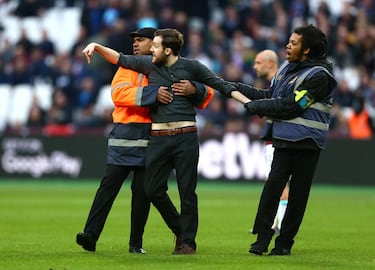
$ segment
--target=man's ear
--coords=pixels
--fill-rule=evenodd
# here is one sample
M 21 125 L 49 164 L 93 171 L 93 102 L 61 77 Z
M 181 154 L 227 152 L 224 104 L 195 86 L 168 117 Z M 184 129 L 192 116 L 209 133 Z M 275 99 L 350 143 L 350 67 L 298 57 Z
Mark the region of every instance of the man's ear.
M 310 50 L 310 48 L 305 48 L 303 52 L 305 56 L 306 55 L 307 56 L 309 54 Z
M 171 48 L 165 48 L 164 51 L 165 55 L 169 56 L 172 52 Z

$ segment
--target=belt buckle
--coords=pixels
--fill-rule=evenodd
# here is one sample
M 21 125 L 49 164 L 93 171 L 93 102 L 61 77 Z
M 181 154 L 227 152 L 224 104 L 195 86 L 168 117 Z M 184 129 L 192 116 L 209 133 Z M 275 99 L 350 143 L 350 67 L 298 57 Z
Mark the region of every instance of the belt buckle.
M 176 129 L 168 129 L 167 132 L 168 136 L 172 136 L 176 135 Z

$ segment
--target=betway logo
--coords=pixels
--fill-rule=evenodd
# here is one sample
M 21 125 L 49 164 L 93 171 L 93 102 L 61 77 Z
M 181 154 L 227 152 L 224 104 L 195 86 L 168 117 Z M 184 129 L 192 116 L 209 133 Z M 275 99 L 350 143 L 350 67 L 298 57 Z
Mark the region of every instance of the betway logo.
M 264 142 L 258 141 L 251 142 L 249 136 L 244 133 L 226 133 L 221 141 L 209 139 L 200 144 L 200 157 L 198 165 L 198 172 L 203 178 L 211 179 L 226 178 L 230 180 L 249 179 L 264 179 L 265 175 L 266 165 L 264 156 L 265 154 Z

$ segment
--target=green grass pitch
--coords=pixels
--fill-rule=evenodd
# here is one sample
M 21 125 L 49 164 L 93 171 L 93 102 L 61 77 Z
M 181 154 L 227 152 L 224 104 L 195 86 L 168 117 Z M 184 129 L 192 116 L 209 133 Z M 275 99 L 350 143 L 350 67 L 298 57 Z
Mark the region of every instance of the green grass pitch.
M 98 180 L 85 181 L 43 180 L 12 180 L 0 179 L 0 270 L 24 270 L 145 269 L 159 270 L 178 269 L 211 269 L 215 270 L 228 269 L 274 270 L 279 269 L 297 270 L 312 269 L 375 269 L 375 187 L 348 187 L 313 185 L 307 210 L 292 252 L 292 256 L 281 257 L 267 256 L 258 256 L 248 253 L 249 244 L 255 240 L 255 236 L 248 233 L 254 219 L 262 187 L 262 183 L 241 183 L 199 182 L 197 191 L 199 199 L 199 226 L 197 238 L 197 254 L 193 256 L 181 256 L 171 255 L 175 239 L 162 220 L 156 209 L 152 207 L 144 236 L 144 249 L 148 251 L 147 255 L 128 254 L 128 248 L 130 213 L 130 184 L 127 180 L 114 204 L 103 232 L 97 244 L 97 251 L 93 253 L 87 252 L 75 243 L 75 234 L 82 230 L 94 195 L 99 183 Z M 176 186 L 173 180 L 170 185 L 170 193 L 179 208 Z

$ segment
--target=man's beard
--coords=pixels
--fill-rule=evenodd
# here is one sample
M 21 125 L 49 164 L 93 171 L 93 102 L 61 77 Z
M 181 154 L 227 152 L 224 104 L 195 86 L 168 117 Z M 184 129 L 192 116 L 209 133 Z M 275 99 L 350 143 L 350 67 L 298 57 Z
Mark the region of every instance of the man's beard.
M 153 56 L 153 63 L 158 65 L 162 65 L 166 64 L 167 60 L 167 56 L 164 55 L 156 58 L 157 57 Z

